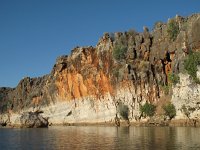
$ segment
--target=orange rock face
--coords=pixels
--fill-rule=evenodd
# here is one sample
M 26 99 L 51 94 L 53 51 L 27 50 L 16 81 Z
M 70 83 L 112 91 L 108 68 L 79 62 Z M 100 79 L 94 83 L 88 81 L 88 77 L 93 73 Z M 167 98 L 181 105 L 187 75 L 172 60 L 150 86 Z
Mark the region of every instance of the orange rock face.
M 65 68 L 62 72 L 55 72 L 56 78 L 55 84 L 56 84 L 58 91 L 58 95 L 62 100 L 66 100 L 79 99 L 83 97 L 91 96 L 98 97 L 107 93 L 113 93 L 113 89 L 109 78 L 99 66 L 99 62 L 97 57 L 95 56 L 97 55 L 94 49 L 93 48 L 90 48 L 86 49 L 80 49 L 80 54 L 78 55 L 79 59 L 78 62 L 80 66 L 77 65 L 76 62 L 71 63 L 69 68 Z M 104 62 L 105 67 L 104 70 L 108 70 L 108 62 Z M 75 60 L 78 59 L 78 58 L 75 58 Z M 70 62 L 66 62 L 67 64 Z
M 30 108 L 37 105 L 46 106 L 50 103 L 60 100 L 66 101 L 79 100 L 84 98 L 93 97 L 99 100 L 107 94 L 111 97 L 109 101 L 122 101 L 125 103 L 129 103 L 133 109 L 139 106 L 131 104 L 137 100 L 138 104 L 142 101 L 154 102 L 158 100 L 163 92 L 162 88 L 169 84 L 169 77 L 170 73 L 174 73 L 178 74 L 183 68 L 183 56 L 182 43 L 188 43 L 187 46 L 193 48 L 193 51 L 199 51 L 199 34 L 197 34 L 199 29 L 199 15 L 195 15 L 185 19 L 183 17 L 180 22 L 180 32 L 177 36 L 176 40 L 171 40 L 168 36 L 167 29 L 168 25 L 161 23 L 156 24 L 155 29 L 151 32 L 145 27 L 143 33 L 139 33 L 134 31 L 130 31 L 122 33 L 120 32 L 112 34 L 106 32 L 95 47 L 78 47 L 74 48 L 69 56 L 62 56 L 57 59 L 51 73 L 42 77 L 36 78 L 31 78 L 27 77 L 21 80 L 16 88 L 0 88 L 0 94 L 1 101 L 0 106 L 2 114 L 8 110 L 17 111 L 23 108 Z M 186 23 L 190 24 L 187 29 L 184 27 Z M 191 39 L 194 44 L 190 45 Z

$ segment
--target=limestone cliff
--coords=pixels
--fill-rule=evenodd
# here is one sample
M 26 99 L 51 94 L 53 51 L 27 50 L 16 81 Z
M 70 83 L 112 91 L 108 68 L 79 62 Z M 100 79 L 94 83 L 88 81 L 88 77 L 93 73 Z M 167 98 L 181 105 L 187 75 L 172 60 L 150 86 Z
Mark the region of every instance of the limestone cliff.
M 123 33 L 119 32 L 115 33 L 105 33 L 98 43 L 95 47 L 78 47 L 74 48 L 69 56 L 64 56 L 58 57 L 54 66 L 50 74 L 37 78 L 31 78 L 27 77 L 21 80 L 16 88 L 0 88 L 0 105 L 1 119 L 12 124 L 20 124 L 19 117 L 23 112 L 30 111 L 42 110 L 44 116 L 49 118 L 49 122 L 53 124 L 84 123 L 118 123 L 125 118 L 121 114 L 122 109 L 126 108 L 129 122 L 136 121 L 142 117 L 139 110 L 140 106 L 146 102 L 157 104 L 162 99 L 171 99 L 167 94 L 172 95 L 172 101 L 179 111 L 179 103 L 185 103 L 186 96 L 193 101 L 194 97 L 199 101 L 200 94 L 198 90 L 200 85 L 189 83 L 187 85 L 181 77 L 180 84 L 172 87 L 173 91 L 165 92 L 170 83 L 169 77 L 171 73 L 178 74 L 183 72 L 183 61 L 190 51 L 200 51 L 200 14 L 195 14 L 185 18 L 177 16 L 166 23 L 157 22 L 153 30 L 149 31 L 147 27 L 144 27 L 144 33 L 139 33 L 132 30 Z M 190 87 L 185 92 L 193 91 L 194 92 L 183 96 L 181 93 L 186 87 Z M 195 106 L 200 104 L 197 104 L 195 101 Z M 195 117 L 199 117 L 197 114 Z

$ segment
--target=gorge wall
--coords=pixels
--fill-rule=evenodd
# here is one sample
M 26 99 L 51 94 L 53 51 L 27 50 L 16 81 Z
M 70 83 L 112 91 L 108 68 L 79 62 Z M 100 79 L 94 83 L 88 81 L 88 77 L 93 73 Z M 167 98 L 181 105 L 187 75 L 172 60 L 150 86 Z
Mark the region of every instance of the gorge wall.
M 171 101 L 175 106 L 177 110 L 177 119 L 183 119 L 188 117 L 181 108 L 185 107 L 190 113 L 190 118 L 195 118 L 200 119 L 199 113 L 200 107 L 200 98 L 199 85 L 193 82 L 191 78 L 185 73 L 183 63 L 190 51 L 196 52 L 200 51 L 200 14 L 195 14 L 185 18 L 180 16 L 170 19 L 167 23 L 157 22 L 151 32 L 146 26 L 142 34 L 131 29 L 127 32 L 105 33 L 96 46 L 82 47 L 78 47 L 74 48 L 69 56 L 64 56 L 58 57 L 51 73 L 42 77 L 34 78 L 27 77 L 21 80 L 16 88 L 0 88 L 0 104 L 1 120 L 13 124 L 20 124 L 20 117 L 23 112 L 42 110 L 44 117 L 48 117 L 49 122 L 53 124 L 86 123 L 119 123 L 124 120 L 120 111 L 127 110 L 129 123 L 143 119 L 140 112 L 140 106 L 147 102 L 157 105 L 162 101 Z M 176 84 L 171 83 L 170 77 L 172 73 L 180 77 L 180 82 Z

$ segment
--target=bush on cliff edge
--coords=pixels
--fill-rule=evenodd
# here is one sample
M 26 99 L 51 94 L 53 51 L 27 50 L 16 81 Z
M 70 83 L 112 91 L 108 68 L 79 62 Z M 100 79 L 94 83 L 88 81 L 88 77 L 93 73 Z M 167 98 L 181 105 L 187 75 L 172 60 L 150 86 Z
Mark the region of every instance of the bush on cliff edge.
M 117 39 L 116 39 L 113 50 L 113 57 L 117 60 L 119 61 L 126 58 L 126 54 L 128 49 L 128 41 L 126 35 L 122 35 Z
M 179 33 L 179 26 L 177 22 L 176 23 L 175 19 L 171 19 L 168 24 L 167 27 L 167 31 L 169 36 L 171 40 L 175 41 L 177 37 L 177 36 Z

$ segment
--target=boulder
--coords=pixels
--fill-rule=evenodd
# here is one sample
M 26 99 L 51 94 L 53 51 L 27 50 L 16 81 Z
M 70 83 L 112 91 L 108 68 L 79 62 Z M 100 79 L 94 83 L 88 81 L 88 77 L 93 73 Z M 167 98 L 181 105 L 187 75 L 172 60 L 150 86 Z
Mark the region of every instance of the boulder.
M 4 127 L 5 125 L 6 127 L 7 123 L 2 121 L 0 121 L 0 126 Z
M 21 115 L 20 119 L 21 127 L 26 128 L 41 128 L 48 127 L 49 121 L 48 123 L 48 118 L 44 118 L 41 114 L 41 112 L 37 112 L 39 111 L 35 112 L 25 112 Z
M 0 127 L 4 127 L 8 125 L 9 123 L 9 119 L 7 115 L 2 115 L 0 118 Z

